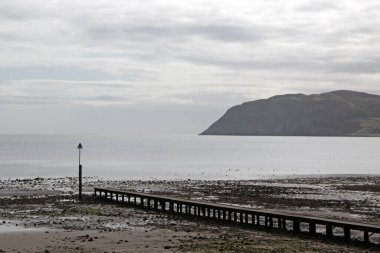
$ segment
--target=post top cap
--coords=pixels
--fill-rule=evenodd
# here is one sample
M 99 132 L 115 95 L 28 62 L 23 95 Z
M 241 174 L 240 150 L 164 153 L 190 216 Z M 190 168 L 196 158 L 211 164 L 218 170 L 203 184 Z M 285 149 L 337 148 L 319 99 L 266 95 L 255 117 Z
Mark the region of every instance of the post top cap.
M 83 149 L 82 144 L 80 142 L 77 148 L 78 149 Z

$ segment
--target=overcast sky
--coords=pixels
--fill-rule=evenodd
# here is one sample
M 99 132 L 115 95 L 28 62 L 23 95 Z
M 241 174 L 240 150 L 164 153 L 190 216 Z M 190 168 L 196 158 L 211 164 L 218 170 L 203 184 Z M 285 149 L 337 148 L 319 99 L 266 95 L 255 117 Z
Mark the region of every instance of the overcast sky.
M 324 1 L 292 0 L 202 0 L 167 1 L 155 0 L 12 0 L 0 2 L 0 133 L 77 133 L 113 132 L 118 133 L 155 132 L 197 133 L 202 131 L 223 114 L 230 106 L 244 102 L 286 93 L 317 93 L 340 89 L 349 89 L 380 94 L 380 0 L 328 0 Z

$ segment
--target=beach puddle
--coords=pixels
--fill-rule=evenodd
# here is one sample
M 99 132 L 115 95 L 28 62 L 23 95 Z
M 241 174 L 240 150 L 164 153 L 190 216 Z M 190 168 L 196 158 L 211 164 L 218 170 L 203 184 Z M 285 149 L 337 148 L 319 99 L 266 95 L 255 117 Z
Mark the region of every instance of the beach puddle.
M 23 232 L 39 232 L 45 230 L 46 230 L 46 228 L 36 227 L 38 228 L 32 227 L 26 227 L 22 225 L 21 225 L 15 221 L 14 221 L 5 220 L 0 222 L 0 234 L 16 233 Z

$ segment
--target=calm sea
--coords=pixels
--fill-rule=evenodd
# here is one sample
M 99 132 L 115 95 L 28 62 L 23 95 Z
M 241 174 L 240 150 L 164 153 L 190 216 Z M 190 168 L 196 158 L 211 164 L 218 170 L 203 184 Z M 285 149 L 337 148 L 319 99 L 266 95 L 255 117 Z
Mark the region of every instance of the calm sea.
M 288 175 L 292 176 L 309 175 L 340 174 L 380 174 L 380 138 L 338 137 L 255 137 L 211 136 L 183 135 L 157 135 L 153 136 L 145 135 L 0 135 L 0 178 L 33 177 L 50 177 L 77 176 L 78 156 L 77 144 L 81 141 L 83 145 L 82 160 L 84 176 L 96 176 L 100 178 L 123 179 L 255 179 Z

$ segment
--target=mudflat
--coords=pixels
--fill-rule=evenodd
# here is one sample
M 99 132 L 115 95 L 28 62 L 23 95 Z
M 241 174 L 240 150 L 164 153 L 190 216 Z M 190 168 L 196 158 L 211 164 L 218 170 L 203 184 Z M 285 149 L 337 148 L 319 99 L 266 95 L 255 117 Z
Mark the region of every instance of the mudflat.
M 183 198 L 277 210 L 330 218 L 376 224 L 380 224 L 380 176 L 334 177 L 311 177 L 264 180 L 214 181 L 185 180 L 179 181 L 111 181 L 94 178 L 86 178 L 84 183 L 86 196 L 82 202 L 76 201 L 77 182 L 76 178 L 45 178 L 0 180 L 0 252 L 264 252 L 380 252 L 379 246 L 347 245 L 338 241 L 313 240 L 307 236 L 294 236 L 285 233 L 261 231 L 183 217 L 97 202 L 91 197 L 93 187 L 106 187 L 152 193 Z M 379 234 L 371 238 L 374 243 L 380 243 Z

